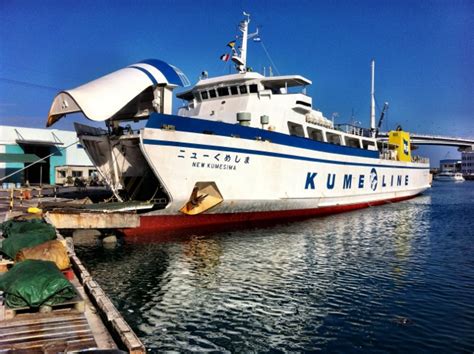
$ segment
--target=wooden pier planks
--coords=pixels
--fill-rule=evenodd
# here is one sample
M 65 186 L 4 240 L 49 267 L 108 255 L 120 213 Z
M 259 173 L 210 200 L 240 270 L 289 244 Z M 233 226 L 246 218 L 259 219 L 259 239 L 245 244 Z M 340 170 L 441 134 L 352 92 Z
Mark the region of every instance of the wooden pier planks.
M 104 323 L 114 335 L 123 345 L 130 354 L 141 354 L 146 353 L 146 349 L 134 332 L 115 307 L 112 302 L 101 288 L 98 283 L 94 281 L 90 274 L 76 255 L 72 254 L 70 258 L 73 267 L 83 288 L 90 299 L 97 308 L 101 314 Z
M 34 319 L 29 317 L 22 319 L 17 318 L 0 322 L 0 351 L 15 350 L 20 350 L 50 352 L 60 352 L 98 348 L 94 336 L 84 313 L 67 313 L 63 314 L 53 313 L 49 314 L 37 314 Z

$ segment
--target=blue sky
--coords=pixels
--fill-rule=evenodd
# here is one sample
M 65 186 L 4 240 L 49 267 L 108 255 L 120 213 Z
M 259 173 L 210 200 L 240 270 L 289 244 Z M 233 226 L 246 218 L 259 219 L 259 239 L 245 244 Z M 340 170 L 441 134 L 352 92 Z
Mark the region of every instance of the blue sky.
M 218 58 L 227 51 L 226 44 L 233 39 L 243 10 L 252 14 L 251 30 L 260 25 L 262 40 L 280 74 L 300 74 L 312 80 L 314 85 L 307 91 L 313 98 L 313 104 L 329 118 L 334 111 L 339 113 L 338 123 L 349 122 L 353 110 L 356 120 L 369 125 L 370 59 L 376 58 L 376 95 L 379 108 L 385 100 L 391 104 L 384 128 L 394 128 L 400 123 L 404 129 L 420 133 L 474 137 L 474 1 L 464 1 L 279 1 L 170 1 L 166 0 L 152 1 L 14 1 L 0 0 L 0 124 L 36 127 L 43 127 L 51 103 L 57 90 L 72 88 L 100 76 L 146 58 L 159 58 L 180 67 L 194 84 L 202 70 L 207 70 L 211 76 L 226 74 L 230 68 Z M 257 72 L 270 63 L 259 43 L 249 43 L 249 63 Z M 456 149 L 436 148 L 421 148 L 421 152 L 436 160 L 443 157 L 456 158 L 459 154 Z M 73 116 L 59 122 L 54 128 L 72 129 L 72 121 L 85 119 Z

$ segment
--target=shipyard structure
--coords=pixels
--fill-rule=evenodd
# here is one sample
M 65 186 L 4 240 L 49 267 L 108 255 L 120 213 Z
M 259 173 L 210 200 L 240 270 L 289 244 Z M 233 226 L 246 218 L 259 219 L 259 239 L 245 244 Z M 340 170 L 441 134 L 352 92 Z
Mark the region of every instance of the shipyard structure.
M 42 129 L 7 126 L 0 126 L 0 177 L 3 187 L 7 187 L 11 184 L 34 185 L 53 184 L 64 184 L 72 178 L 87 179 L 97 171 L 79 142 L 75 132 L 55 129 Z M 36 162 L 43 158 L 44 160 Z

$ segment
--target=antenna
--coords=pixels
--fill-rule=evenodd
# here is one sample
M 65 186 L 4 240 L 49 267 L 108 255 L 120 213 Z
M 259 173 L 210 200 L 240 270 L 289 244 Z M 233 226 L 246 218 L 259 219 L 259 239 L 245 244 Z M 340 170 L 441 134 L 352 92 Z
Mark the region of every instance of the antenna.
M 375 83 L 375 61 L 376 60 L 372 59 L 371 64 L 371 96 L 370 117 L 370 129 L 372 137 L 376 136 L 375 115 L 375 91 L 374 87 Z

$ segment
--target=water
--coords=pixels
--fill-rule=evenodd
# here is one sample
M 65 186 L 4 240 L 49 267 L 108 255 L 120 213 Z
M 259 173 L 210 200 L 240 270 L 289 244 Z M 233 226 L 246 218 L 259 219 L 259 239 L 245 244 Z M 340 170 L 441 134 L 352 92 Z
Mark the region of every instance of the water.
M 474 352 L 474 181 L 461 183 L 437 183 L 425 195 L 409 201 L 295 223 L 265 228 L 214 234 L 203 237 L 196 235 L 172 241 L 143 244 L 125 244 L 109 250 L 99 246 L 79 247 L 77 253 L 149 350 L 236 352 L 290 351 L 373 352 Z

